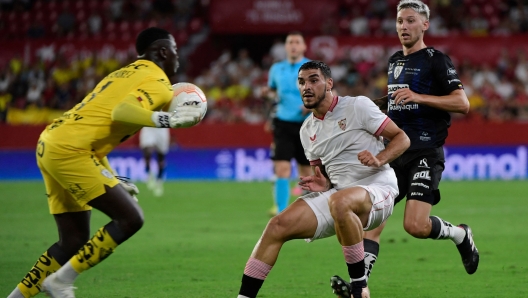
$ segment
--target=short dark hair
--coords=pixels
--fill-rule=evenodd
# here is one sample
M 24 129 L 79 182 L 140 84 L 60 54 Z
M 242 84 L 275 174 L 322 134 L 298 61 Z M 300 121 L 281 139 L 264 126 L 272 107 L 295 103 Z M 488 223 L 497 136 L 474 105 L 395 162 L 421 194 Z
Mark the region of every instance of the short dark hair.
M 164 39 L 168 39 L 171 34 L 167 31 L 161 28 L 151 27 L 144 30 L 139 33 L 136 39 L 136 49 L 138 56 L 144 55 L 148 47 L 154 42 L 158 40 Z
M 300 67 L 299 72 L 302 70 L 316 69 L 320 69 L 325 79 L 331 78 L 331 71 L 328 65 L 321 61 L 313 60 L 305 63 Z

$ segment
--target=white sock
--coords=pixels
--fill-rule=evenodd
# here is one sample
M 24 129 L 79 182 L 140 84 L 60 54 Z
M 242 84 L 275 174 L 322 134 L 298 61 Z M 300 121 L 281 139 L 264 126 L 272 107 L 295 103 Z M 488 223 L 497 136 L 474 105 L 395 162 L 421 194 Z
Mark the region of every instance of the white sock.
M 69 261 L 61 267 L 56 273 L 58 279 L 65 283 L 73 284 L 79 273 L 76 272 Z
M 463 241 L 466 235 L 466 231 L 464 229 L 457 226 L 454 227 L 454 236 L 451 238 L 453 242 L 457 245 L 461 244 Z
M 249 297 L 241 295 L 238 295 L 237 298 L 249 298 Z
M 10 294 L 7 298 L 25 298 L 25 297 L 20 291 L 18 287 L 16 287 Z
M 441 228 L 440 233 L 437 239 L 450 239 L 457 245 L 459 245 L 463 241 L 466 234 L 465 230 L 461 227 L 455 226 L 448 222 L 436 216 L 433 217 L 435 217 L 439 220 Z

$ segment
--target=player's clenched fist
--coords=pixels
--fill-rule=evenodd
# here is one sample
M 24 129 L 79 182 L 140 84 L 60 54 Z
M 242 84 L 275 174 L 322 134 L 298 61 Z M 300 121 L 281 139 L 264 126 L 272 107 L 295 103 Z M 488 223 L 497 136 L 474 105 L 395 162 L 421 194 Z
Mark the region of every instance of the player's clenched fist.
M 379 167 L 381 166 L 381 162 L 370 152 L 366 150 L 364 150 L 358 154 L 358 159 L 363 165 L 371 167 Z

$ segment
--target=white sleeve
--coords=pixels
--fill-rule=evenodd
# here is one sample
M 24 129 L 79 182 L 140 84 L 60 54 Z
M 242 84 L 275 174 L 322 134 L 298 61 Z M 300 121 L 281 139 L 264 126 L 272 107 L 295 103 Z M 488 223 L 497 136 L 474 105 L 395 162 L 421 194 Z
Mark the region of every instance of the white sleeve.
M 390 122 L 390 118 L 386 115 L 380 111 L 379 107 L 376 106 L 368 97 L 362 96 L 358 96 L 355 102 L 354 106 L 355 114 L 363 128 L 369 132 L 374 135 L 379 136 L 384 129 L 386 125 Z
M 308 161 L 310 161 L 311 164 L 313 161 L 320 160 L 320 158 L 312 154 L 313 153 L 309 150 L 310 142 L 309 137 L 310 137 L 307 132 L 303 125 L 300 130 L 300 135 L 301 143 L 303 147 L 305 155 Z

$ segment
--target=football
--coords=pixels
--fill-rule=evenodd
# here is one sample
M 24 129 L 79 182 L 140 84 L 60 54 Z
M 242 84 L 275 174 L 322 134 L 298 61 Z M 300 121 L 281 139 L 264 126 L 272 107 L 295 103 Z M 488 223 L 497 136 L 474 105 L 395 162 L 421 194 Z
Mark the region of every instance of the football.
M 201 115 L 200 121 L 203 119 L 207 111 L 207 100 L 205 95 L 203 91 L 197 86 L 191 83 L 181 82 L 173 85 L 173 97 L 171 101 L 167 104 L 163 110 L 170 112 L 176 110 L 177 107 L 183 105 L 197 105 L 200 107 Z

